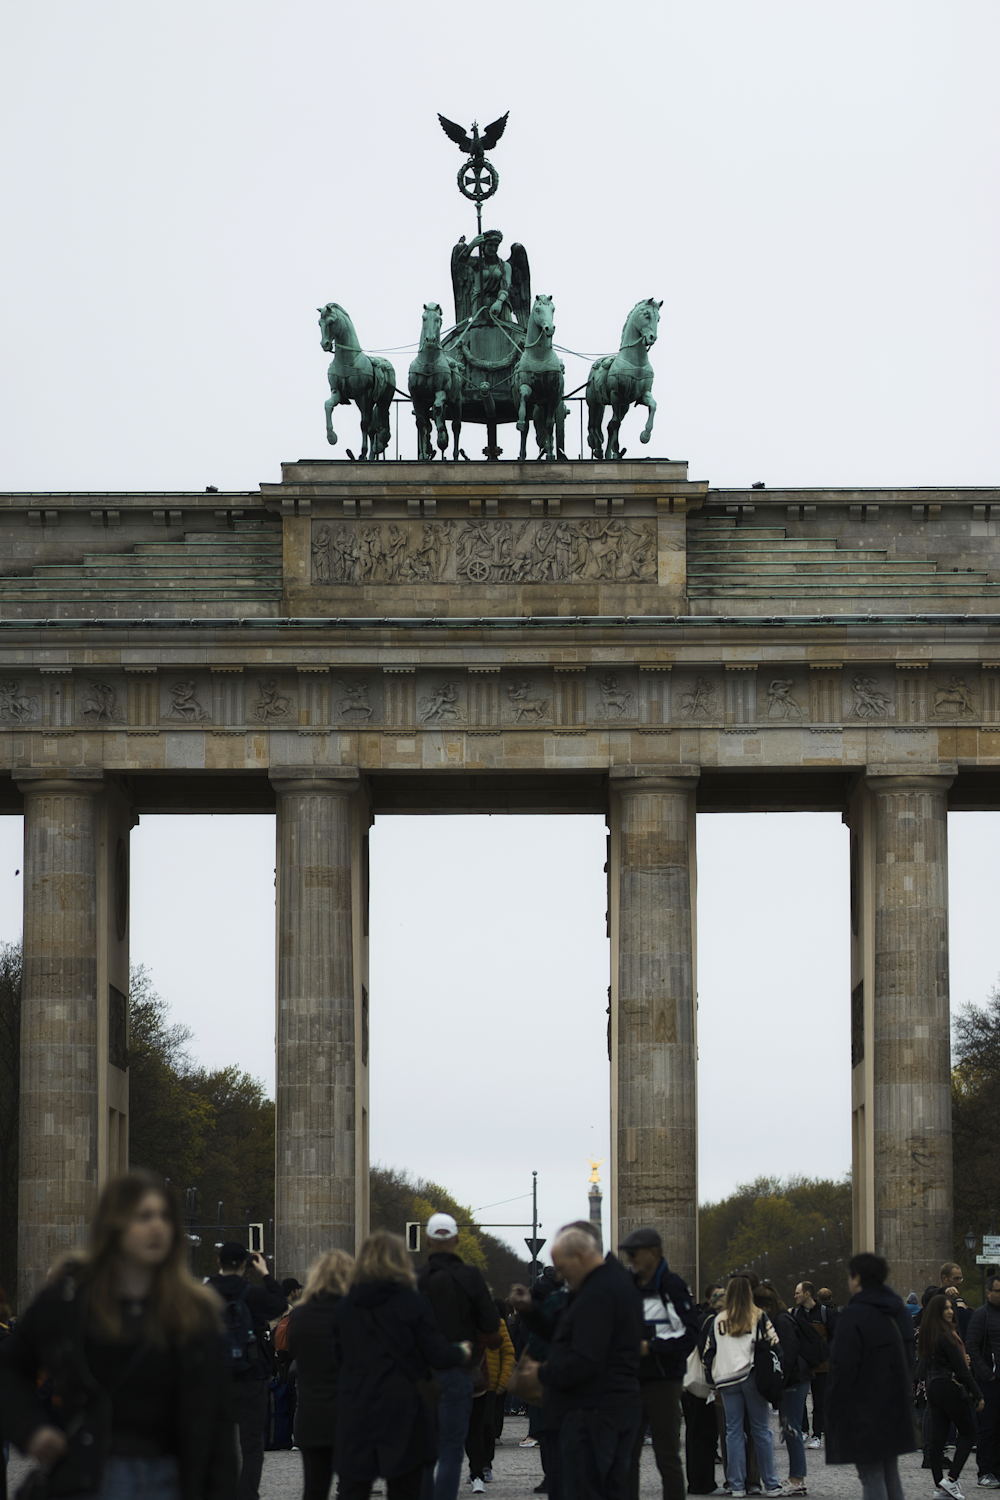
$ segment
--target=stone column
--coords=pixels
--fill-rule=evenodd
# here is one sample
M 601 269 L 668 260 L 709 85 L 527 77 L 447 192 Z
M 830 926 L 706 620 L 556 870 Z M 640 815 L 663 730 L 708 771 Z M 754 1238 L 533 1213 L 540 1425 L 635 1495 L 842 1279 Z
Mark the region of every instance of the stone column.
M 649 1225 L 659 1230 L 670 1266 L 694 1286 L 697 1267 L 697 1065 L 694 923 L 695 842 L 694 835 L 696 768 L 677 767 L 665 772 L 612 772 L 613 805 L 611 842 L 613 967 L 612 1044 L 614 1059 L 612 1149 L 616 1156 L 614 1232 L 619 1242 L 634 1228 Z
M 271 778 L 277 794 L 276 1229 L 276 1264 L 281 1274 L 303 1277 L 318 1252 L 336 1247 L 354 1254 L 357 1211 L 358 1057 L 354 920 L 351 798 L 361 785 L 355 768 L 331 768 L 296 776 L 286 772 Z
M 940 1264 L 953 1250 L 947 838 L 947 793 L 952 775 L 889 775 L 868 773 L 867 784 L 875 803 L 874 937 L 873 1056 L 873 1154 L 876 1251 L 889 1261 L 891 1283 L 905 1294 L 935 1281 Z
M 82 1246 L 98 1183 L 99 1087 L 98 1071 L 98 965 L 97 812 L 103 777 L 70 779 L 18 779 L 24 798 L 24 908 L 19 1173 L 19 1305 L 23 1309 L 44 1283 L 46 1272 L 58 1254 Z

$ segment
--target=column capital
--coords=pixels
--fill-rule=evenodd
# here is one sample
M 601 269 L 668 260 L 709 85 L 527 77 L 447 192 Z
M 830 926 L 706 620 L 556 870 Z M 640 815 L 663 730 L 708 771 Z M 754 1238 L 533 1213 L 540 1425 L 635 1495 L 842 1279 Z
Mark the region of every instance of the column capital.
M 957 764 L 953 763 L 920 766 L 904 763 L 900 764 L 889 763 L 882 765 L 870 765 L 866 768 L 865 781 L 868 790 L 877 793 L 908 793 L 924 791 L 946 793 L 953 783 L 957 774 Z
M 701 773 L 700 766 L 678 765 L 659 767 L 615 766 L 609 770 L 609 781 L 612 789 L 622 796 L 638 796 L 658 793 L 675 794 L 686 794 L 696 789 Z
M 355 766 L 331 766 L 327 767 L 275 767 L 268 774 L 272 786 L 278 795 L 327 795 L 348 798 L 360 789 L 361 781 L 359 768 Z
M 106 789 L 107 783 L 103 770 L 87 768 L 57 769 L 18 768 L 14 770 L 12 778 L 23 795 L 98 795 Z

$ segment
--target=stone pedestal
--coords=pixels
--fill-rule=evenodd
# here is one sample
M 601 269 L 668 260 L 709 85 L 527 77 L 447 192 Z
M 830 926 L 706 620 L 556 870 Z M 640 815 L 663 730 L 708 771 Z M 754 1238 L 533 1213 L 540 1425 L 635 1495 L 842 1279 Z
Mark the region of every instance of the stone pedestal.
M 330 768 L 329 773 L 280 773 L 271 777 L 277 794 L 276 1229 L 276 1268 L 279 1275 L 296 1275 L 302 1280 L 316 1254 L 335 1247 L 354 1254 L 358 1237 L 367 1230 L 367 991 L 363 960 L 365 941 L 360 842 L 367 830 L 367 809 L 358 808 L 360 779 L 353 768 Z
M 613 1181 L 612 1250 L 634 1228 L 647 1225 L 659 1230 L 671 1268 L 694 1285 L 697 1259 L 697 1162 L 696 1015 L 694 938 L 696 769 L 677 767 L 668 772 L 611 774 L 610 911 L 612 947 L 612 1120 Z
M 19 783 L 24 796 L 24 905 L 19 1174 L 19 1305 L 23 1309 L 44 1283 L 46 1272 L 58 1254 L 82 1246 L 98 1188 L 99 1089 L 98 1084 L 98 802 L 105 785 L 102 777 L 70 780 L 32 779 Z

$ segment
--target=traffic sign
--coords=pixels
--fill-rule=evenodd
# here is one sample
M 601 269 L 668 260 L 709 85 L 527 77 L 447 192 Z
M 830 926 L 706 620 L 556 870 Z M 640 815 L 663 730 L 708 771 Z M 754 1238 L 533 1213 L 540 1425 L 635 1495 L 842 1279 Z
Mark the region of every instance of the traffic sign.
M 525 1242 L 533 1258 L 537 1258 L 539 1253 L 546 1242 L 546 1238 L 536 1238 L 526 1237 Z
M 995 1266 L 1000 1265 L 1000 1252 L 993 1252 L 993 1253 L 982 1255 L 977 1255 L 975 1263 L 984 1266 Z
M 1000 1255 L 1000 1235 L 983 1235 L 983 1254 L 992 1252 Z

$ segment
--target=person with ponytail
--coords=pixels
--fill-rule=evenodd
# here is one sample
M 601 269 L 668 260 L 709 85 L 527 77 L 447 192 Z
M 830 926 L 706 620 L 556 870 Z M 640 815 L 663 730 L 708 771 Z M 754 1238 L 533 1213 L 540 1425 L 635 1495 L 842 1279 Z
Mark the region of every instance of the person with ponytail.
M 99 1199 L 85 1255 L 65 1257 L 0 1348 L 0 1403 L 9 1437 L 47 1471 L 47 1494 L 73 1500 L 135 1500 L 234 1500 L 237 1480 L 231 1376 L 227 1369 L 218 1299 L 189 1274 L 179 1206 L 165 1181 L 152 1174 L 135 1171 L 110 1182 Z M 52 1382 L 57 1426 L 37 1402 L 37 1376 L 44 1369 Z

